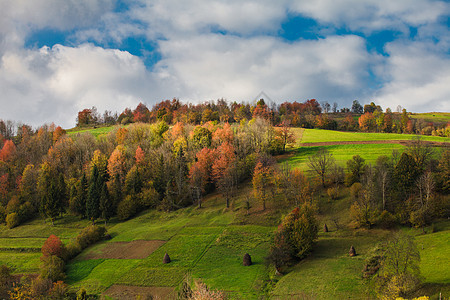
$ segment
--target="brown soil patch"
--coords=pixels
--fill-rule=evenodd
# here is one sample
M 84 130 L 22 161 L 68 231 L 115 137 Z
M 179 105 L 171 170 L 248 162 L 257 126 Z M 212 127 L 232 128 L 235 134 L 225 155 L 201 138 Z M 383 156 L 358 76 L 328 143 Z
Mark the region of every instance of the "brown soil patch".
M 117 285 L 113 285 L 104 292 L 104 294 L 115 299 L 135 300 L 138 295 L 142 297 L 141 299 L 176 299 L 175 288 L 171 287 L 145 287 L 135 286 Z
M 92 253 L 87 255 L 85 259 L 142 259 L 147 257 L 167 241 L 155 240 L 148 241 L 140 240 L 130 242 L 117 242 L 107 243 L 100 251 L 100 253 Z

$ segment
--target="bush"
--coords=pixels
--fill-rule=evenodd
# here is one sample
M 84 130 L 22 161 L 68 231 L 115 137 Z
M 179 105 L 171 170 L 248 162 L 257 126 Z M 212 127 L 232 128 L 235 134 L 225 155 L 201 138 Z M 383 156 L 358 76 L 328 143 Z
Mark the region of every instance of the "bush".
M 338 199 L 339 193 L 338 187 L 332 187 L 327 189 L 327 193 L 331 200 L 335 200 Z
M 389 212 L 385 210 L 379 215 L 378 222 L 377 222 L 380 227 L 385 229 L 389 229 L 395 226 L 396 222 L 395 216 L 393 215 Z
M 7 215 L 6 220 L 7 228 L 11 229 L 19 225 L 20 223 L 20 219 L 18 214 L 14 212 Z
M 51 299 L 65 299 L 66 294 L 67 296 L 68 289 L 67 285 L 62 281 L 58 281 L 54 283 L 49 293 Z
M 75 240 L 76 244 L 77 242 L 81 248 L 82 249 L 84 249 L 90 245 L 95 243 L 101 240 L 105 237 L 106 231 L 105 227 L 94 225 L 90 225 L 82 230 L 77 236 Z
M 137 201 L 130 195 L 129 194 L 126 198 L 119 203 L 117 211 L 117 215 L 118 219 L 123 221 L 128 219 L 135 215 L 137 211 L 138 205 Z
M 50 279 L 51 281 L 55 281 L 62 280 L 65 278 L 64 267 L 65 269 L 65 264 L 63 260 L 59 257 L 55 255 L 50 255 L 52 256 L 43 257 L 40 259 L 44 262 L 41 266 L 41 272 L 40 276 L 44 279 Z
M 67 247 L 66 248 L 66 255 L 67 255 L 65 259 L 66 261 L 77 256 L 77 255 L 81 253 L 82 249 L 83 250 L 81 246 L 78 242 L 74 241 L 74 242 L 69 243 Z
M 36 279 L 32 280 L 30 288 L 31 295 L 35 298 L 45 298 L 42 296 L 47 295 L 52 286 L 52 281 L 48 278 L 44 278 L 40 276 L 39 275 Z

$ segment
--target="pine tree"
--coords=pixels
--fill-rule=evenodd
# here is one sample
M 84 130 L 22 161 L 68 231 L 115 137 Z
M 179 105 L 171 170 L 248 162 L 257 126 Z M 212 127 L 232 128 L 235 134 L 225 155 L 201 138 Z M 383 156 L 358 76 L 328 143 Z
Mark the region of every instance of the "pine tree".
M 110 197 L 107 187 L 106 182 L 103 182 L 102 185 L 100 196 L 100 209 L 102 218 L 105 220 L 105 226 L 107 222 L 111 218 L 114 212 L 113 209 L 113 205 L 112 200 Z
M 86 214 L 88 218 L 92 220 L 94 225 L 95 219 L 99 218 L 100 213 L 99 204 L 100 206 L 101 185 L 101 181 L 97 166 L 95 164 L 92 170 L 92 173 L 87 197 L 86 208 Z

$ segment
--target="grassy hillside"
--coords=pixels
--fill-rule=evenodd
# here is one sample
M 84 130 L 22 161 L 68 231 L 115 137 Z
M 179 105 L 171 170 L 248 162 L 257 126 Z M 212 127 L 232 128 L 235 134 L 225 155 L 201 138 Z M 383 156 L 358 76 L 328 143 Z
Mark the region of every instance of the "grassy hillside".
M 431 122 L 444 123 L 450 122 L 450 113 L 438 112 L 432 112 L 428 113 L 414 113 L 410 114 L 410 117 L 414 119 L 423 119 L 427 122 Z
M 337 142 L 348 142 L 371 141 L 385 141 L 389 140 L 393 141 L 410 140 L 416 135 L 405 134 L 383 133 L 350 132 L 336 131 L 318 129 L 304 129 L 302 136 L 301 143 Z M 439 137 L 431 136 L 421 136 L 423 140 L 427 141 L 444 142 L 450 142 L 450 138 Z
M 186 276 L 193 281 L 203 281 L 209 288 L 224 290 L 233 299 L 257 299 L 263 297 L 278 299 L 294 298 L 307 299 L 369 299 L 373 297 L 366 282 L 360 277 L 365 261 L 371 254 L 376 245 L 391 235 L 390 231 L 378 229 L 366 230 L 354 230 L 348 226 L 350 221 L 349 210 L 351 203 L 349 188 L 341 187 L 338 200 L 331 201 L 324 191 L 316 191 L 314 200 L 318 208 L 320 228 L 326 223 L 331 232 L 320 232 L 318 242 L 312 255 L 298 264 L 290 268 L 284 276 L 276 276 L 271 268 L 266 268 L 264 263 L 274 231 L 282 218 L 290 209 L 280 204 L 278 197 L 271 200 L 266 211 L 262 211 L 260 203 L 252 199 L 249 215 L 245 207 L 245 200 L 251 193 L 250 182 L 241 185 L 229 209 L 225 209 L 225 202 L 219 194 L 212 194 L 204 199 L 204 206 L 201 210 L 194 206 L 172 212 L 149 210 L 126 222 L 119 222 L 114 218 L 107 226 L 108 232 L 112 237 L 85 250 L 67 265 L 66 281 L 74 291 L 82 287 L 93 293 L 100 293 L 116 297 L 129 288 L 165 298 L 172 297 Z M 13 229 L 0 228 L 0 262 L 9 265 L 15 274 L 37 273 L 40 262 L 40 247 L 50 234 L 55 234 L 67 244 L 83 228 L 88 225 L 89 221 L 67 216 L 56 221 L 54 227 L 38 219 Z M 445 220 L 435 224 L 436 233 L 423 234 L 418 230 L 408 228 L 404 230 L 416 235 L 422 258 L 420 266 L 425 284 L 420 293 L 424 294 L 450 296 L 450 221 Z M 307 157 L 322 147 L 327 148 L 335 157 L 339 164 L 343 164 L 355 154 L 359 154 L 369 162 L 373 162 L 380 155 L 390 155 L 394 149 L 403 151 L 403 144 L 348 144 L 301 147 L 293 151 L 287 159 L 294 167 L 306 168 Z M 314 142 L 324 141 L 327 134 L 332 139 L 341 133 L 318 130 L 298 130 L 295 135 Z M 341 137 L 341 141 L 357 138 L 361 140 L 382 140 L 387 138 L 384 134 L 357 135 L 357 132 Z M 241 265 L 244 253 L 250 253 L 254 264 L 248 267 Z M 349 258 L 348 251 L 352 244 L 359 255 Z M 165 253 L 169 254 L 172 262 L 165 265 L 162 261 Z
M 67 134 L 70 136 L 77 135 L 75 134 L 80 134 L 88 132 L 92 134 L 94 137 L 98 137 L 102 135 L 105 135 L 111 131 L 118 126 L 104 126 L 106 127 L 86 128 L 79 128 L 77 127 L 67 130 Z

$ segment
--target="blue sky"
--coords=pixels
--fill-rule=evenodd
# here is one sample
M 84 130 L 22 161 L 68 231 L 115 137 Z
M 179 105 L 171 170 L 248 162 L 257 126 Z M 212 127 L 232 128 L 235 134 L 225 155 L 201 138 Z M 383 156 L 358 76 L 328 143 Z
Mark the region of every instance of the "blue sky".
M 159 101 L 176 97 L 185 102 L 200 102 L 222 98 L 232 101 L 252 101 L 263 90 L 274 102 L 316 100 L 338 103 L 338 107 L 349 107 L 355 98 L 364 104 L 373 101 L 385 108 L 390 107 L 394 110 L 399 105 L 410 111 L 450 111 L 450 5 L 448 1 L 412 0 L 405 1 L 377 0 L 258 1 L 220 0 L 132 0 L 128 1 L 106 0 L 44 0 L 28 1 L 0 0 L 0 105 L 0 118 L 21 121 L 35 126 L 52 122 L 67 128 L 74 126 L 77 111 L 95 105 L 101 113 L 105 110 L 121 111 L 126 107 L 134 108 L 140 101 L 150 106 Z

